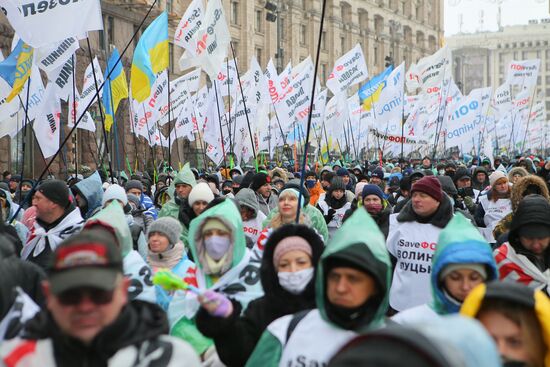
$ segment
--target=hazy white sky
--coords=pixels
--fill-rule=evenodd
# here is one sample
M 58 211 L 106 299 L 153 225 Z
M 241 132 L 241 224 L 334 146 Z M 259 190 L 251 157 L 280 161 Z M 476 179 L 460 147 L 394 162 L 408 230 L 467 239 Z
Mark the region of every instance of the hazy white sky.
M 462 33 L 472 33 L 478 31 L 494 31 L 498 29 L 497 22 L 497 16 L 498 2 L 502 3 L 501 6 L 502 11 L 501 22 L 503 26 L 519 24 L 527 24 L 528 20 L 533 19 L 550 18 L 548 0 L 445 0 L 445 35 L 448 36 L 460 32 L 460 17 L 462 14 Z M 480 15 L 483 10 L 483 26 L 481 26 Z

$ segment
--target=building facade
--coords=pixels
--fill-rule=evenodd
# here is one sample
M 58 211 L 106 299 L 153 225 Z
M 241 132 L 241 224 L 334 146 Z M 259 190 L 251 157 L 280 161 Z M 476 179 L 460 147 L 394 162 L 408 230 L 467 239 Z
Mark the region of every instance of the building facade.
M 319 77 L 323 85 L 330 72 L 335 60 L 359 42 L 362 46 L 371 76 L 381 72 L 390 58 L 396 65 L 405 60 L 406 66 L 438 50 L 443 34 L 443 0 L 327 0 L 326 14 L 321 45 Z M 223 0 L 225 15 L 229 25 L 233 47 L 229 51 L 230 59 L 234 54 L 238 61 L 239 72 L 244 73 L 248 68 L 251 56 L 255 56 L 263 68 L 271 58 L 280 70 L 290 61 L 295 65 L 310 55 L 315 57 L 318 41 L 322 0 Z M 142 27 L 138 27 L 154 0 L 102 0 L 104 31 L 90 33 L 91 54 L 97 56 L 103 69 L 114 44 L 121 53 L 129 42 L 128 50 L 123 57 L 123 64 L 128 78 L 134 48 L 142 31 L 164 9 L 169 13 L 169 38 L 173 40 L 174 30 L 191 0 L 156 0 L 150 15 Z M 168 150 L 150 149 L 143 139 L 134 137 L 129 128 L 128 101 L 122 101 L 117 114 L 118 128 L 107 135 L 112 167 L 123 169 L 145 169 L 155 159 L 156 163 L 167 159 Z M 95 134 L 79 130 L 77 136 L 72 136 L 50 170 L 53 174 L 62 176 L 78 167 L 87 166 L 92 170 L 105 169 L 108 165 L 104 156 L 103 133 L 99 125 Z M 0 138 L 0 169 L 19 171 L 24 160 L 25 175 L 37 177 L 47 162 L 41 156 L 31 129 L 27 129 L 27 155 L 21 157 L 22 131 L 13 140 L 8 137 Z M 180 139 L 171 153 L 172 163 L 189 161 L 198 166 L 203 159 L 200 145 Z M 84 40 L 77 52 L 76 85 L 81 88 L 84 71 L 90 61 L 87 44 Z M 6 19 L 0 14 L 0 48 L 5 56 L 9 53 L 13 32 Z M 184 50 L 170 43 L 170 71 L 171 79 L 189 71 L 179 69 L 178 61 Z M 91 112 L 96 122 L 101 120 L 96 106 Z M 66 121 L 66 108 L 63 107 L 62 123 Z M 69 130 L 66 126 L 62 134 L 67 134 Z M 134 34 L 138 35 L 130 42 Z
M 546 110 L 550 110 L 550 19 L 530 21 L 528 25 L 507 26 L 496 32 L 486 32 L 474 34 L 460 34 L 447 38 L 446 42 L 453 52 L 453 74 L 456 82 L 462 84 L 463 94 L 468 94 L 472 89 L 489 86 L 496 88 L 505 81 L 508 64 L 513 60 L 540 59 L 541 63 L 537 84 L 536 95 L 546 101 Z M 516 89 L 521 87 L 516 85 Z

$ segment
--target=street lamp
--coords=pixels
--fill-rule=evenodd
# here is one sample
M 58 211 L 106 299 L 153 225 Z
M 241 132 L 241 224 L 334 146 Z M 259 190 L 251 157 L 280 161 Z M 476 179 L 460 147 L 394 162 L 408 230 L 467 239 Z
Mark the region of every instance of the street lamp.
M 279 15 L 281 7 L 280 0 L 275 1 L 277 2 L 267 1 L 264 8 L 267 10 L 266 15 L 266 21 L 273 23 L 277 22 L 276 23 L 277 31 L 276 38 L 277 36 L 277 51 L 275 56 L 277 61 L 277 72 L 281 74 L 283 67 L 283 51 L 281 45 L 281 38 L 282 26 Z

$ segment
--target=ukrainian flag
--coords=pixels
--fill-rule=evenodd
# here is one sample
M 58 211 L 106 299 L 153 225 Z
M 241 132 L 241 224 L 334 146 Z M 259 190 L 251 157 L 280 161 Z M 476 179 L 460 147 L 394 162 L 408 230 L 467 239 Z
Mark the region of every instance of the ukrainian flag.
M 383 72 L 372 78 L 365 84 L 359 89 L 358 93 L 361 104 L 364 110 L 369 111 L 372 109 L 374 103 L 378 101 L 380 97 L 380 95 L 386 84 L 386 80 L 393 70 L 393 66 L 391 65 L 383 71 Z
M 139 102 L 142 102 L 149 97 L 153 85 L 156 79 L 156 75 L 160 72 L 168 68 L 169 64 L 168 25 L 168 17 L 165 11 L 157 17 L 143 33 L 135 49 L 131 70 L 131 87 L 132 97 Z
M 111 74 L 104 85 L 102 99 L 105 112 L 105 127 L 107 131 L 110 131 L 119 104 L 121 100 L 128 97 L 128 90 L 126 78 L 122 65 L 122 61 L 116 64 L 120 57 L 118 50 L 115 47 L 107 64 L 105 75 Z
M 9 102 L 20 93 L 31 74 L 33 59 L 33 55 L 34 49 L 25 43 L 20 39 L 12 53 L 5 60 L 0 63 L 0 75 L 12 88 L 11 93 L 7 96 L 6 101 Z

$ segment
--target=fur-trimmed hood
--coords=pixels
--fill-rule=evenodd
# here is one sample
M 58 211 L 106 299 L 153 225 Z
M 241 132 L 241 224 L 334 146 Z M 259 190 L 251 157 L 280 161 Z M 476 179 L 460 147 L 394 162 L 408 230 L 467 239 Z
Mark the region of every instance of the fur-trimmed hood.
M 279 167 L 276 167 L 272 169 L 269 174 L 270 178 L 273 179 L 274 177 L 274 175 L 276 172 L 278 176 L 283 180 L 285 184 L 288 182 L 288 177 L 287 172 L 283 169 Z
M 511 197 L 512 211 L 515 212 L 516 211 L 520 201 L 528 194 L 538 194 L 543 196 L 548 200 L 550 200 L 550 195 L 546 184 L 543 179 L 538 176 L 533 175 L 529 175 L 520 179 L 512 188 L 511 193 Z M 531 190 L 527 191 L 530 186 L 536 186 L 535 191 Z

